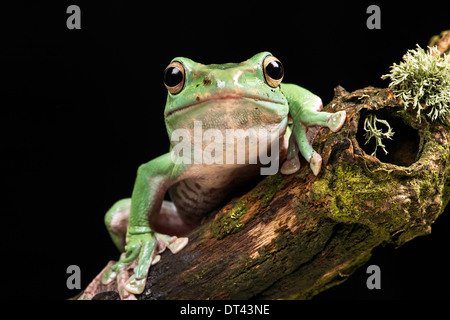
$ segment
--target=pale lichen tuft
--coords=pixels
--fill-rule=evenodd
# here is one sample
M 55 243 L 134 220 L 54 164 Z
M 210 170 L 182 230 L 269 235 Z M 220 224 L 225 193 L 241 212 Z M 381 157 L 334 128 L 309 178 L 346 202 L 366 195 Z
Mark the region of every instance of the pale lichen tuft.
M 365 118 L 364 125 L 364 129 L 365 133 L 364 136 L 366 140 L 365 144 L 369 143 L 372 138 L 375 138 L 375 151 L 370 155 L 376 156 L 377 147 L 381 147 L 386 155 L 389 152 L 385 149 L 385 145 L 382 143 L 382 139 L 392 139 L 394 133 L 391 127 L 387 121 L 382 119 L 378 119 L 375 114 L 370 114 Z M 381 129 L 377 127 L 377 122 L 383 124 L 387 127 L 387 131 L 385 132 Z
M 405 109 L 411 108 L 417 111 L 417 117 L 419 121 L 423 110 L 432 121 L 439 120 L 445 124 L 449 124 L 450 114 L 450 55 L 446 54 L 441 55 L 436 47 L 429 47 L 427 52 L 417 44 L 417 49 L 408 51 L 403 57 L 403 61 L 398 64 L 394 63 L 391 67 L 390 73 L 382 76 L 382 79 L 390 78 L 391 82 L 389 85 L 404 104 Z

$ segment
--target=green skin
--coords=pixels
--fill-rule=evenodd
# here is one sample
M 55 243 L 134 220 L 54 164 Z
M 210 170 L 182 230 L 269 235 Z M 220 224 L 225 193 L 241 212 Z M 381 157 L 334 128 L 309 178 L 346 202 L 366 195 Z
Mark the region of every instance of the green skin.
M 180 57 L 174 59 L 182 64 L 185 70 L 184 88 L 177 94 L 168 93 L 164 114 L 167 131 L 170 138 L 175 129 L 182 128 L 192 132 L 194 121 L 201 121 L 204 129 L 236 129 L 263 128 L 269 130 L 279 130 L 281 174 L 292 174 L 300 168 L 298 150 L 309 163 L 312 171 L 317 176 L 321 167 L 321 157 L 311 146 L 312 138 L 306 134 L 309 126 L 326 126 L 336 133 L 342 126 L 346 117 L 345 111 L 334 113 L 320 112 L 322 105 L 321 99 L 305 89 L 293 84 L 279 84 L 275 87 L 270 86 L 263 65 L 265 57 L 271 56 L 270 52 L 262 52 L 241 63 L 205 65 Z M 118 201 L 106 214 L 105 223 L 115 244 L 123 253 L 119 261 L 102 275 L 102 281 L 105 285 L 118 277 L 119 293 L 125 298 L 143 291 L 150 266 L 160 260 L 158 254 L 167 247 L 175 254 L 187 244 L 187 239 L 181 236 L 194 228 L 202 217 L 228 199 L 239 186 L 244 185 L 260 175 L 257 164 L 198 164 L 174 163 L 169 152 L 140 166 L 131 198 Z M 124 272 L 134 266 L 134 275 L 122 282 Z M 166 192 L 170 194 L 172 202 L 163 200 Z M 171 149 L 177 144 L 172 140 Z

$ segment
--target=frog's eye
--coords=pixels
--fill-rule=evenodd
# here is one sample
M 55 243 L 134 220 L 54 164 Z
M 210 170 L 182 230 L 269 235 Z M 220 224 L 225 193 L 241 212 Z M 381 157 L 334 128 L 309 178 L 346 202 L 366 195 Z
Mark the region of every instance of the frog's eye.
M 178 61 L 174 61 L 168 65 L 164 72 L 164 84 L 168 91 L 172 94 L 176 94 L 182 91 L 184 86 L 185 78 L 185 70 L 182 64 Z
M 283 78 L 284 74 L 284 70 L 283 66 L 279 60 L 273 56 L 269 55 L 264 59 L 263 64 L 263 69 L 265 81 L 266 81 L 268 85 L 274 88 L 278 86 L 281 82 Z

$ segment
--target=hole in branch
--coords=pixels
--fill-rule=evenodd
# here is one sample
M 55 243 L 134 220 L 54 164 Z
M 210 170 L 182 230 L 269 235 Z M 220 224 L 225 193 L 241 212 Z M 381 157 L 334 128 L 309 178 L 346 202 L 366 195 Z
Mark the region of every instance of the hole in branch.
M 417 130 L 404 123 L 401 117 L 395 115 L 392 110 L 383 109 L 378 111 L 366 110 L 361 110 L 357 134 L 356 138 L 360 147 L 367 154 L 372 155 L 376 149 L 376 156 L 380 161 L 401 166 L 409 166 L 415 162 L 419 151 L 420 139 Z M 368 140 L 367 130 L 373 131 L 374 126 L 380 134 L 382 147 L 380 145 L 380 139 L 377 146 L 377 141 L 375 137 Z M 383 133 L 389 132 L 390 127 L 394 133 L 391 137 L 391 139 L 383 138 Z M 383 122 L 387 120 L 388 126 Z

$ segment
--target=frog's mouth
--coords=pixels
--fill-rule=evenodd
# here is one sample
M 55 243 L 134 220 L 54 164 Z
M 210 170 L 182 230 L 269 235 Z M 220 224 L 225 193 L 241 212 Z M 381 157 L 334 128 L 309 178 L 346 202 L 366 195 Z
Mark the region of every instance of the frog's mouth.
M 213 96 L 202 99 L 196 98 L 199 100 L 195 102 L 184 106 L 182 106 L 167 113 L 165 116 L 167 118 L 180 111 L 202 104 L 206 102 L 224 100 L 246 99 L 250 99 L 255 101 L 259 101 L 271 103 L 276 104 L 285 104 L 283 103 L 285 102 L 268 99 L 263 98 L 259 96 L 244 95 L 230 94 L 225 94 L 227 95 Z

